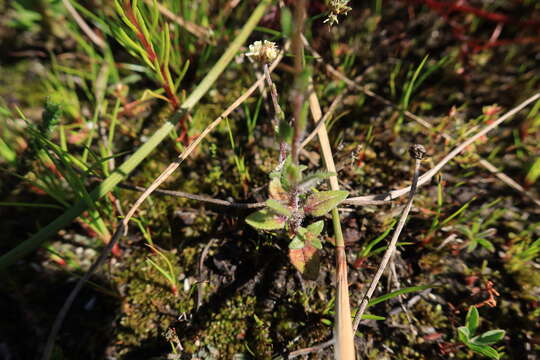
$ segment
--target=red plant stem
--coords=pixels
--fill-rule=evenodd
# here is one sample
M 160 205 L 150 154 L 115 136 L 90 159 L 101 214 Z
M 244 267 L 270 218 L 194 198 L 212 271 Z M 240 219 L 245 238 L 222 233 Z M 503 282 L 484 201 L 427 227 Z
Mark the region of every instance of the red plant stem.
M 180 107 L 180 103 L 178 98 L 171 89 L 169 85 L 171 79 L 169 77 L 163 66 L 164 65 L 159 65 L 159 60 L 151 44 L 144 34 L 140 25 L 134 13 L 133 9 L 131 5 L 130 0 L 125 0 L 124 4 L 126 11 L 126 15 L 130 21 L 135 27 L 137 29 L 136 34 L 137 37 L 143 46 L 151 63 L 156 63 L 156 59 L 157 60 L 160 73 L 163 80 L 162 86 L 166 94 L 168 99 L 174 110 L 178 109 Z
M 540 29 L 540 19 L 529 19 L 523 20 L 514 18 L 498 12 L 492 12 L 468 5 L 465 1 L 450 1 L 444 2 L 436 0 L 403 0 L 409 3 L 417 3 L 424 4 L 444 18 L 451 28 L 454 37 L 464 43 L 461 51 L 465 61 L 469 52 L 475 53 L 486 49 L 513 44 L 521 44 L 536 43 L 540 42 L 540 37 L 524 37 L 494 41 L 492 39 L 486 40 L 480 40 L 469 37 L 464 26 L 457 23 L 450 18 L 451 13 L 457 13 L 472 14 L 480 18 L 500 24 L 516 24 L 520 26 Z
M 461 1 L 451 2 L 443 2 L 435 0 L 422 0 L 425 4 L 434 10 L 443 11 L 447 14 L 454 11 L 457 12 L 461 12 L 469 14 L 473 14 L 479 17 L 495 22 L 508 24 L 513 23 L 523 26 L 540 26 L 540 20 L 517 20 L 501 13 L 491 12 L 473 7 Z
M 137 37 L 140 41 L 148 55 L 150 61 L 153 63 L 157 57 L 149 41 L 145 37 L 140 25 L 137 20 L 130 2 L 130 0 L 124 1 L 124 5 L 126 9 L 126 14 L 128 18 L 135 27 L 137 29 L 136 34 Z
M 167 95 L 167 97 L 170 101 L 171 104 L 175 110 L 179 108 L 180 104 L 178 99 L 170 87 L 169 84 L 171 80 L 162 64 L 159 68 L 161 74 L 164 81 L 162 84 L 162 86 L 164 90 Z

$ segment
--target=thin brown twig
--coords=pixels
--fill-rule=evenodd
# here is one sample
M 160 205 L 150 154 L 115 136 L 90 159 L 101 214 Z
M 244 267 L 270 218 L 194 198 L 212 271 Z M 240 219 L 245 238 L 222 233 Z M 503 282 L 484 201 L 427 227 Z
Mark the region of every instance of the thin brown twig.
M 94 32 L 88 25 L 73 6 L 69 0 L 62 0 L 65 7 L 70 14 L 81 29 L 88 37 L 93 43 L 102 49 L 106 47 L 105 41 Z
M 141 205 L 151 193 L 161 185 L 179 166 L 192 152 L 204 138 L 210 132 L 225 118 L 234 110 L 244 102 L 257 88 L 264 80 L 264 76 L 258 79 L 247 91 L 238 98 L 215 120 L 182 152 L 175 161 L 170 164 L 147 189 L 139 198 L 128 212 L 123 220 L 126 232 L 127 230 L 127 225 L 130 219 Z M 273 70 L 281 60 L 283 56 L 282 51 L 271 66 L 271 70 Z
M 256 209 L 265 207 L 265 202 L 245 203 L 237 202 L 233 202 L 220 199 L 213 198 L 205 195 L 201 195 L 193 194 L 181 191 L 162 189 L 155 189 L 154 192 L 156 194 L 165 195 L 188 199 L 220 206 L 225 207 L 241 209 Z M 122 183 L 117 186 L 128 190 L 132 190 L 141 192 L 145 192 L 147 188 L 130 184 Z
M 408 200 L 398 223 L 397 227 L 375 274 L 367 291 L 363 297 L 353 323 L 353 332 L 356 332 L 360 321 L 367 307 L 368 303 L 377 287 L 379 281 L 395 251 L 398 239 L 403 229 L 409 213 L 412 207 L 413 200 L 417 187 L 419 176 L 419 170 L 421 161 L 425 154 L 425 149 L 420 145 L 413 145 L 410 151 L 411 155 L 415 160 L 414 173 Z
M 324 65 L 327 71 L 336 78 L 343 81 L 350 88 L 356 89 L 386 105 L 398 111 L 402 111 L 403 115 L 415 121 L 424 127 L 429 129 L 433 129 L 433 125 L 424 119 L 407 110 L 402 109 L 389 100 L 375 93 L 369 89 L 361 85 L 356 81 L 349 78 L 329 64 L 324 63 L 320 54 L 314 49 L 310 45 L 305 38 L 302 38 L 306 47 L 314 56 L 315 60 Z M 478 163 L 501 181 L 531 200 L 537 205 L 540 206 L 540 201 L 537 197 L 507 175 L 499 170 L 487 160 L 480 158 Z M 451 141 L 455 141 L 452 137 L 446 133 L 442 132 L 440 135 L 445 139 Z M 377 205 L 381 203 L 375 202 L 370 204 Z
M 158 10 L 161 14 L 173 21 L 194 35 L 198 38 L 208 43 L 211 43 L 210 39 L 211 39 L 213 33 L 212 30 L 196 24 L 186 20 L 179 16 L 175 14 L 162 4 L 156 2 Z M 149 6 L 154 6 L 154 0 L 143 0 Z
M 287 359 L 291 359 L 299 356 L 306 355 L 311 353 L 320 351 L 324 349 L 329 346 L 333 345 L 335 341 L 333 340 L 335 339 L 331 339 L 327 341 L 313 346 L 297 350 L 290 353 L 288 355 Z
M 335 111 L 345 95 L 345 92 L 341 92 L 333 101 L 327 111 L 324 115 L 316 124 L 315 128 L 311 132 L 302 142 L 300 146 L 301 149 L 305 147 L 317 134 L 321 126 L 332 116 Z
M 359 206 L 372 205 L 385 205 L 404 195 L 408 194 L 411 186 L 380 194 L 362 196 L 348 198 L 341 203 L 347 205 Z M 198 201 L 211 203 L 216 205 L 252 209 L 264 207 L 264 203 L 249 203 L 229 202 L 224 200 L 216 199 L 203 195 L 197 195 L 179 191 L 157 189 L 154 191 L 158 194 L 182 197 Z M 484 129 L 472 138 L 461 144 L 450 153 L 431 169 L 422 175 L 419 179 L 418 186 L 424 185 L 447 163 L 455 157 L 458 153 L 484 134 L 484 131 L 487 132 L 491 130 L 491 129 Z M 522 103 L 501 117 L 497 121 L 502 122 L 508 119 L 527 106 L 536 100 L 540 98 L 540 93 L 526 100 Z M 120 187 L 133 190 L 140 191 L 144 190 L 145 188 L 138 186 L 127 184 L 121 184 Z M 323 124 L 319 119 L 318 124 Z

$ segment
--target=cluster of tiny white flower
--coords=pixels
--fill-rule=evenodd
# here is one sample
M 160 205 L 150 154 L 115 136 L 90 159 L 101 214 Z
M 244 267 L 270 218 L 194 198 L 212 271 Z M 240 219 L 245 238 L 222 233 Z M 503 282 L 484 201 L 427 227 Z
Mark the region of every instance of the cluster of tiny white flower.
M 338 15 L 347 15 L 347 14 L 352 8 L 348 6 L 349 0 L 330 0 L 330 1 L 328 5 L 330 9 L 330 12 L 327 18 L 324 22 L 324 24 L 328 22 L 331 27 L 335 22 L 337 25 L 338 21 Z
M 246 57 L 247 56 L 258 62 L 262 64 L 268 64 L 272 62 L 278 55 L 279 51 L 275 43 L 270 41 L 265 40 L 263 41 L 256 41 L 251 45 L 249 47 L 249 52 L 246 53 Z

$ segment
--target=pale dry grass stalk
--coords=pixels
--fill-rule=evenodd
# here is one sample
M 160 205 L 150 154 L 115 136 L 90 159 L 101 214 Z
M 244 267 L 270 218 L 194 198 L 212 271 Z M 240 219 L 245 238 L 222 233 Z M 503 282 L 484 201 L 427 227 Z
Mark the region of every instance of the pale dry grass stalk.
M 313 138 L 318 134 L 319 130 L 327 121 L 334 113 L 336 111 L 337 107 L 341 102 L 346 93 L 345 91 L 337 96 L 332 102 L 329 107 L 328 110 L 320 120 L 316 122 L 316 126 L 305 139 L 301 143 L 300 147 L 303 148 L 312 141 Z
M 332 210 L 332 216 L 335 234 L 336 244 L 336 306 L 335 310 L 336 314 L 334 341 L 335 341 L 334 352 L 335 359 L 344 360 L 351 360 L 355 359 L 354 338 L 352 329 L 350 305 L 347 274 L 347 266 L 345 248 L 338 211 L 336 208 Z M 311 86 L 308 100 L 313 120 L 317 124 L 319 124 L 318 135 L 325 164 L 328 171 L 337 174 L 326 128 L 325 123 L 321 121 L 322 117 L 322 113 L 317 96 L 312 86 Z M 339 186 L 337 176 L 331 176 L 330 180 L 331 190 L 339 190 Z
M 157 7 L 159 12 L 166 17 L 171 20 L 175 22 L 179 25 L 198 38 L 208 43 L 212 43 L 210 40 L 213 34 L 212 30 L 196 24 L 186 20 L 180 16 L 175 14 L 166 7 L 160 3 L 156 2 Z M 154 6 L 154 0 L 143 0 L 149 6 Z
M 509 111 L 494 122 L 481 130 L 481 131 L 458 146 L 446 156 L 435 166 L 423 175 L 417 179 L 414 189 L 426 183 L 445 165 L 473 142 L 503 122 L 507 120 L 540 98 L 540 93 L 537 93 L 524 101 L 520 104 Z M 378 204 L 385 204 L 401 196 L 412 193 L 413 185 L 384 194 L 361 196 L 363 197 L 350 198 L 342 203 L 358 206 Z M 335 338 L 331 340 L 308 348 L 315 350 L 302 349 L 290 354 L 298 353 L 303 355 L 314 351 L 318 351 L 335 343 Z M 355 319 L 354 330 L 356 331 L 358 325 L 361 318 L 361 313 L 359 310 Z
M 94 32 L 80 15 L 70 2 L 70 0 L 62 0 L 64 6 L 84 33 L 85 33 L 92 42 L 100 48 L 103 49 L 107 46 L 103 39 Z
M 357 328 L 370 300 L 387 265 L 394 254 L 399 237 L 403 229 L 409 213 L 412 207 L 413 199 L 417 188 L 419 173 L 420 163 L 425 154 L 425 149 L 420 145 L 413 145 L 410 152 L 415 161 L 413 178 L 407 203 L 403 211 L 395 231 L 391 240 L 367 291 L 363 297 L 358 310 L 355 316 L 353 328 L 356 333 Z
M 161 185 L 180 165 L 193 151 L 208 134 L 221 123 L 221 121 L 229 115 L 249 97 L 265 80 L 264 76 L 262 76 L 245 92 L 238 98 L 216 119 L 210 124 L 205 129 L 170 165 L 166 168 L 137 200 L 128 212 L 123 220 L 126 232 L 127 230 L 127 226 L 130 219 L 141 205 L 151 193 Z M 273 71 L 282 58 L 283 54 L 281 53 L 272 64 L 270 69 Z
M 457 146 L 432 168 L 421 176 L 418 182 L 418 186 L 424 185 L 450 161 L 474 142 L 505 121 L 511 118 L 520 111 L 540 98 L 540 92 L 530 97 L 514 108 L 503 115 L 463 142 Z M 394 190 L 384 194 L 371 195 L 349 198 L 343 202 L 343 204 L 356 205 L 381 204 L 391 201 L 410 192 L 411 188 L 410 186 L 400 189 Z

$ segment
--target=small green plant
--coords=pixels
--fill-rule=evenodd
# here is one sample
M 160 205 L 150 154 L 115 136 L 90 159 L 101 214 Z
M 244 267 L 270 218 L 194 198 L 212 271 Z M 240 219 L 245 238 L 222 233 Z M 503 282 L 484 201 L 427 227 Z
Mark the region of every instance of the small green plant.
M 472 252 L 476 249 L 478 245 L 486 249 L 490 252 L 493 252 L 495 249 L 493 243 L 487 238 L 493 233 L 489 229 L 482 232 L 482 220 L 480 219 L 475 220 L 471 226 L 458 226 L 459 232 L 466 237 L 468 243 L 467 250 L 468 252 Z
M 160 265 L 157 260 L 155 261 L 148 257 L 146 260 L 146 262 L 162 274 L 167 281 L 174 296 L 178 296 L 178 282 L 176 273 L 175 268 L 167 256 L 155 246 L 150 244 L 146 245 L 151 249 L 154 254 L 158 255 L 161 260 L 166 264 L 166 268 Z
M 468 243 L 467 249 L 468 253 L 474 251 L 479 244 L 490 252 L 494 252 L 495 248 L 492 242 L 488 238 L 494 235 L 494 229 L 489 228 L 489 226 L 495 224 L 499 218 L 503 215 L 504 211 L 503 209 L 498 209 L 493 211 L 487 219 L 476 218 L 471 225 L 458 225 L 457 228 L 460 233 L 465 236 Z
M 319 217 L 323 216 L 333 209 L 348 196 L 348 191 L 317 191 L 313 189 L 318 183 L 335 174 L 327 172 L 315 172 L 303 177 L 302 172 L 306 167 L 293 164 L 290 155 L 285 161 L 282 167 L 270 174 L 269 193 L 270 197 L 266 202 L 266 207 L 248 216 L 245 221 L 253 227 L 259 230 L 286 230 L 290 238 L 289 249 L 289 257 L 294 266 L 307 278 L 312 278 L 318 274 L 318 257 L 317 250 L 323 249 L 319 238 L 325 224 L 322 220 L 312 223 L 306 227 L 301 226 L 306 216 Z
M 497 351 L 497 350 L 490 346 L 503 339 L 505 335 L 505 331 L 500 329 L 486 331 L 480 335 L 475 335 L 480 321 L 478 310 L 475 306 L 471 306 L 466 317 L 466 326 L 462 326 L 458 328 L 458 336 L 459 340 L 475 353 L 494 359 L 500 359 L 503 354 Z

